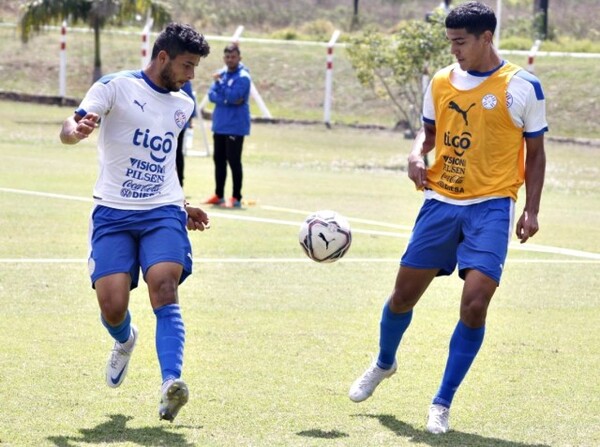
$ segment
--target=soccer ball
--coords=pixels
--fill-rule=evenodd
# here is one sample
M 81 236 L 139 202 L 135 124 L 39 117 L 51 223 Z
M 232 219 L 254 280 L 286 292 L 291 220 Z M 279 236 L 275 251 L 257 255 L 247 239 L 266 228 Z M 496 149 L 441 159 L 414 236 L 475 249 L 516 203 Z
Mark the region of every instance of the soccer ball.
M 313 260 L 320 263 L 329 263 L 334 262 L 343 257 L 350 247 L 352 238 L 351 233 L 350 226 L 347 219 L 334 211 L 328 210 L 322 210 L 308 216 L 301 225 L 299 233 L 299 242 L 308 257 Z

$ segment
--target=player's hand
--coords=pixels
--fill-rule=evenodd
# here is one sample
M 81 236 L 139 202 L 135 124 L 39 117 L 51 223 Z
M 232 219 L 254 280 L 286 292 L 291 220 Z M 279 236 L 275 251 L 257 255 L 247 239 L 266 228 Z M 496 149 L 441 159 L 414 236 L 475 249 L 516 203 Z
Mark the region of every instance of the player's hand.
M 98 127 L 99 115 L 94 113 L 88 113 L 78 121 L 73 131 L 73 135 L 79 140 L 81 140 L 89 137 L 90 134 Z
M 410 154 L 408 158 L 408 176 L 414 183 L 417 189 L 421 189 L 427 187 L 427 181 L 426 177 L 427 171 L 424 159 L 423 157 L 418 155 Z
M 188 215 L 187 225 L 187 229 L 191 231 L 200 230 L 198 231 L 203 231 L 210 228 L 210 220 L 207 213 L 202 210 L 201 208 L 189 206 L 186 206 L 185 209 Z
M 214 80 L 215 81 L 219 81 L 221 77 L 220 73 L 218 72 L 217 72 L 212 75 L 212 76 Z
M 539 229 L 537 214 L 531 213 L 524 211 L 517 223 L 516 228 L 516 234 L 519 239 L 521 243 L 525 243 L 528 239 L 537 233 Z

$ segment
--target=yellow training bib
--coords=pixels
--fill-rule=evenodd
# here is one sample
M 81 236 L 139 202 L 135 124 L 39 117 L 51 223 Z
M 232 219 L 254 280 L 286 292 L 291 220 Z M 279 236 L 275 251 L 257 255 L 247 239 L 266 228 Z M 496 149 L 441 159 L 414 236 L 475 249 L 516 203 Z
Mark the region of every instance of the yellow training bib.
M 440 194 L 455 199 L 470 199 L 489 196 L 510 197 L 516 200 L 518 190 L 524 181 L 524 144 L 523 129 L 515 125 L 508 110 L 513 98 L 507 92 L 509 80 L 522 68 L 510 63 L 506 63 L 478 86 L 470 90 L 459 90 L 450 83 L 450 75 L 455 66 L 451 66 L 437 73 L 432 82 L 432 93 L 435 109 L 436 140 L 435 145 L 435 160 L 427 175 L 429 187 Z

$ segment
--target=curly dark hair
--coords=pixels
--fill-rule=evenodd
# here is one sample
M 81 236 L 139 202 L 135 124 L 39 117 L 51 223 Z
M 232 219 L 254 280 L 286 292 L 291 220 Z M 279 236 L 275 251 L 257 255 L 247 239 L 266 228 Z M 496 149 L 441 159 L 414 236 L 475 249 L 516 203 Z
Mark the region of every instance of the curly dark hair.
M 158 36 L 154 44 L 151 57 L 154 60 L 160 51 L 166 51 L 170 58 L 174 58 L 178 55 L 187 52 L 205 57 L 210 53 L 210 47 L 203 35 L 195 30 L 191 25 L 178 23 L 170 23 Z

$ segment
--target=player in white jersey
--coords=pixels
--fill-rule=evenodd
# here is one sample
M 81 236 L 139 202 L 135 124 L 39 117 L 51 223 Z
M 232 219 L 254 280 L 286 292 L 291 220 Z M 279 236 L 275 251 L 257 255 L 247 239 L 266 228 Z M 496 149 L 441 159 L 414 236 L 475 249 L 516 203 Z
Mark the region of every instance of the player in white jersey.
M 180 89 L 184 83 L 194 78 L 194 72 L 201 59 L 209 54 L 210 48 L 203 36 L 188 25 L 172 23 L 159 34 L 153 47 L 150 64 L 142 71 L 126 71 L 106 76 L 94 83 L 73 115 L 64 121 L 60 135 L 63 144 L 75 144 L 86 138 L 99 126 L 98 147 L 99 174 L 94 189 L 94 207 L 90 221 L 90 244 L 89 267 L 92 286 L 96 291 L 102 322 L 115 342 L 107 363 L 106 380 L 110 387 L 119 387 L 126 376 L 130 358 L 138 337 L 138 330 L 132 323 L 128 307 L 131 289 L 137 287 L 140 269 L 147 284 L 151 305 L 156 316 L 156 348 L 162 376 L 161 399 L 158 418 L 172 421 L 189 397 L 187 386 L 181 379 L 185 334 L 177 293 L 178 286 L 192 271 L 192 249 L 186 229 L 202 231 L 209 226 L 209 218 L 202 209 L 186 205 L 175 167 L 177 136 L 191 116 L 194 105 L 192 99 Z

